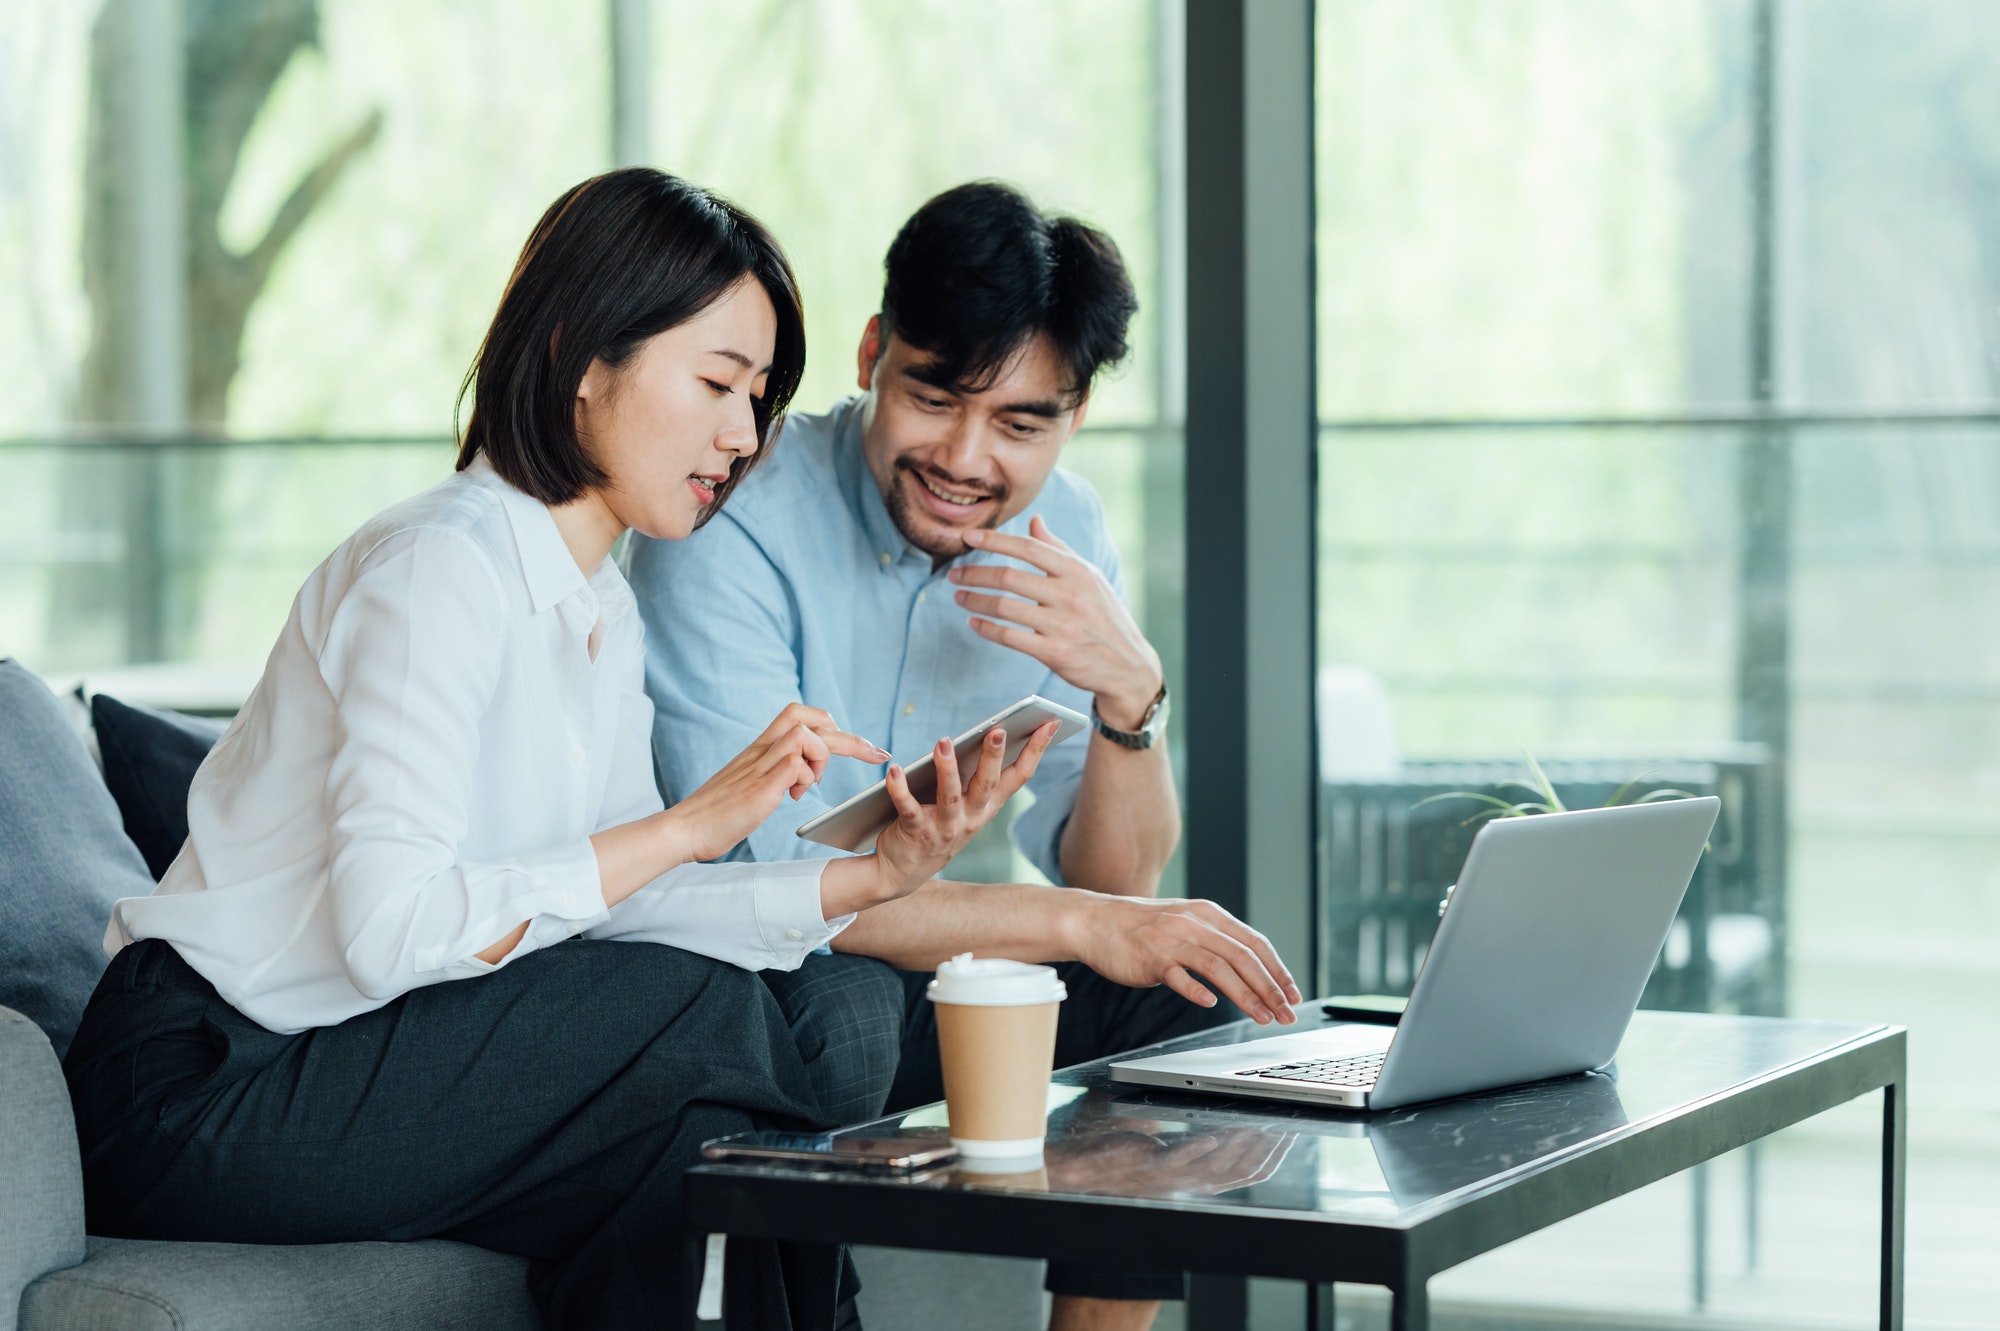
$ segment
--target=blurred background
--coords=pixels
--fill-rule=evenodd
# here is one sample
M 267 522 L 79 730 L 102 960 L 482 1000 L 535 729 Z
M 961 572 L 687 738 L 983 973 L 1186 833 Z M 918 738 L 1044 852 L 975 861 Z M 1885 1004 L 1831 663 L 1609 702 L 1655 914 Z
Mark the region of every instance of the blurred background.
M 1316 11 L 1320 844 L 1315 978 L 1323 991 L 1406 989 L 1470 830 L 1439 791 L 1505 788 L 1533 753 L 1572 802 L 1600 801 L 1624 780 L 1723 791 L 1730 811 L 1647 999 L 1656 1005 L 1911 1025 L 1910 1325 L 1990 1327 L 2000 1296 L 2000 696 L 2000 7 L 1976 0 L 1319 0 Z M 613 164 L 651 162 L 729 194 L 773 225 L 801 275 L 812 350 L 799 407 L 819 411 L 853 387 L 853 345 L 879 296 L 882 252 L 904 216 L 944 186 L 995 175 L 1110 229 L 1143 299 L 1130 361 L 1105 384 L 1066 460 L 1104 494 L 1136 607 L 1175 675 L 1183 650 L 1184 59 L 1180 0 L 741 0 L 508 0 L 7 0 L 0 27 L 0 654 L 140 700 L 224 714 L 245 694 L 303 576 L 367 515 L 447 474 L 456 393 L 523 237 L 558 191 Z M 1870 1101 L 1467 1265 L 1435 1283 L 1441 1325 L 1871 1325 L 1877 1119 Z M 1366 1292 L 1342 1290 L 1342 1325 L 1380 1322 Z M 994 840 L 983 872 L 1029 872 Z

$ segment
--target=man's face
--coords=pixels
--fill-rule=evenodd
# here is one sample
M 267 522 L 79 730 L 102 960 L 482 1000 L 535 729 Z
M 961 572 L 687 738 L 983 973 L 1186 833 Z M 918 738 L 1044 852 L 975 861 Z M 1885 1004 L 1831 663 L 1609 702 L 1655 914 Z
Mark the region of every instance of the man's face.
M 1041 334 L 1025 345 L 983 391 L 967 393 L 935 381 L 933 357 L 886 331 L 878 315 L 869 322 L 859 348 L 859 386 L 868 391 L 863 413 L 863 455 L 893 520 L 910 544 L 943 562 L 966 553 L 965 532 L 979 528 L 995 528 L 1025 509 L 1039 493 L 1068 438 L 1084 419 L 1086 402 L 1070 403 L 1064 371 L 1049 340 Z

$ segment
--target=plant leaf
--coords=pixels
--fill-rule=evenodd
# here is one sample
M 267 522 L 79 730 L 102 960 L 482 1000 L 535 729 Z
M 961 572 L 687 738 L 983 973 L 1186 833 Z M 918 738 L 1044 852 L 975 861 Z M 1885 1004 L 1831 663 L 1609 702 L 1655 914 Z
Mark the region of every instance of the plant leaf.
M 1676 788 L 1664 788 L 1647 793 L 1633 803 L 1640 804 L 1662 799 L 1692 799 L 1698 797 L 1691 792 Z
M 1645 771 L 1625 782 L 1616 789 L 1604 807 L 1615 807 L 1621 803 L 1626 793 L 1634 786 L 1660 770 L 1656 767 Z
M 1558 796 L 1542 768 L 1530 752 L 1523 749 L 1523 755 L 1549 807 L 1548 812 L 1566 812 L 1566 808 Z

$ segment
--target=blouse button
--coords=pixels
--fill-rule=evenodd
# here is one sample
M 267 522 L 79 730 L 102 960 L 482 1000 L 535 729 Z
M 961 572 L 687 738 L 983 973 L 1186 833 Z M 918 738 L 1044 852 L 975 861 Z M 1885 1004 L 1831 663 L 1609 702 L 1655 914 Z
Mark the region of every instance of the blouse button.
M 799 929 L 793 928 L 787 930 L 787 935 L 788 940 L 796 942 L 802 940 L 804 934 Z

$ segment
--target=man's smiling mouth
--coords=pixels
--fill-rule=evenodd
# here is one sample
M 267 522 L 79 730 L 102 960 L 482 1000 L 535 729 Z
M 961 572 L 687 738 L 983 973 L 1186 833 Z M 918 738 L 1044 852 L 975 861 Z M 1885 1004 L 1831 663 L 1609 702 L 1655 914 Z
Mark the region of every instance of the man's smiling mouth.
M 921 473 L 911 471 L 911 475 L 932 495 L 947 504 L 960 507 L 970 508 L 989 499 L 991 495 L 958 491 L 947 488 Z

